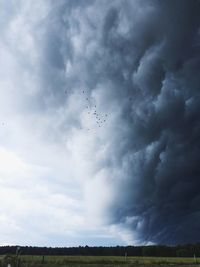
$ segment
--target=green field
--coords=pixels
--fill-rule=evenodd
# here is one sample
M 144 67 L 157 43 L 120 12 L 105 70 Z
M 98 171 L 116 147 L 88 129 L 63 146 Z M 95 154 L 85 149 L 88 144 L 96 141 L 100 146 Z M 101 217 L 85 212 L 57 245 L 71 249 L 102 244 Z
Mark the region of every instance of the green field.
M 85 266 L 92 267 L 101 267 L 99 266 L 115 267 L 113 266 L 119 267 L 124 266 L 122 267 L 141 266 L 139 267 L 145 266 L 149 267 L 160 266 L 164 267 L 165 266 L 188 266 L 186 267 L 193 266 L 200 266 L 200 258 L 195 260 L 194 262 L 194 258 L 175 258 L 153 257 L 127 257 L 125 260 L 125 257 L 109 256 L 43 256 L 30 256 L 26 256 L 20 255 L 20 263 L 19 267 L 62 267 L 66 266 L 87 267 Z M 0 258 L 1 266 L 4 266 L 3 261 L 3 257 Z M 11 263 L 11 267 L 14 267 Z

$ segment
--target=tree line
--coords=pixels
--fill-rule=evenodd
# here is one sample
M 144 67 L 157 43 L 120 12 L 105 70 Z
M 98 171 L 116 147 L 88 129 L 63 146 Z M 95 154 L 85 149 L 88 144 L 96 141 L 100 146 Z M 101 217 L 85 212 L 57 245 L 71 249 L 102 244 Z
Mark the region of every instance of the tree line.
M 88 246 L 70 247 L 54 247 L 56 248 L 48 247 L 22 246 L 0 246 L 0 255 L 15 254 L 17 249 L 20 249 L 20 254 L 23 255 L 72 255 L 98 256 L 124 256 L 125 254 L 128 256 L 143 256 L 166 257 L 200 257 L 200 243 L 196 244 L 192 244 L 172 246 L 157 245 L 143 246 L 120 246 L 110 247 L 98 246 L 92 247 Z

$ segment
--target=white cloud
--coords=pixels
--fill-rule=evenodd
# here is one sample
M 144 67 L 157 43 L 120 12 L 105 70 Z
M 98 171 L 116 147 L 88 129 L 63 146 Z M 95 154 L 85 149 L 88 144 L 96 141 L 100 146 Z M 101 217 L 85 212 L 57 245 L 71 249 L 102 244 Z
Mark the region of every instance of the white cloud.
M 112 195 L 105 172 L 100 165 L 105 159 L 108 144 L 104 143 L 105 130 L 97 128 L 95 120 L 88 116 L 85 101 L 77 91 L 80 85 L 76 85 L 76 90 L 72 88 L 69 96 L 64 96 L 67 100 L 57 102 L 56 95 L 62 88 L 62 74 L 54 75 L 58 83 L 51 92 L 52 83 L 47 84 L 44 80 L 45 65 L 48 59 L 45 55 L 45 43 L 53 40 L 45 40 L 45 35 L 51 28 L 52 18 L 49 14 L 54 12 L 51 1 L 24 1 L 10 2 L 13 10 L 8 9 L 7 1 L 1 1 L 7 10 L 4 15 L 4 28 L 0 41 L 0 56 L 3 63 L 0 68 L 0 203 L 0 226 L 1 244 L 51 245 L 96 244 L 102 244 L 103 240 L 109 244 L 115 243 L 117 239 L 103 226 L 99 224 L 102 213 Z M 87 19 L 93 15 L 94 10 L 89 7 L 84 15 L 80 8 L 71 13 L 71 23 L 82 23 L 79 31 L 75 26 L 71 27 L 71 42 L 77 62 L 73 64 L 69 61 L 66 65 L 68 70 L 65 78 L 75 77 L 82 53 L 86 50 L 88 55 L 95 53 L 96 45 L 94 39 L 96 31 L 89 29 Z M 93 105 L 103 103 L 104 98 L 99 94 L 93 96 Z M 88 76 L 83 72 L 82 77 L 83 85 L 85 81 L 84 75 Z M 80 22 L 77 22 L 77 14 L 80 14 Z M 50 64 L 49 69 L 54 68 Z

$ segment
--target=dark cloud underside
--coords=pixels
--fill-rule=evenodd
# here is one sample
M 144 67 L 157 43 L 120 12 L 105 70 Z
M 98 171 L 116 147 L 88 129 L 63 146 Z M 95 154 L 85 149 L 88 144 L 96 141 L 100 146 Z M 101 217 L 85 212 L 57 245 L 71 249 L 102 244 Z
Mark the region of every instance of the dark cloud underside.
M 131 12 L 124 9 L 112 8 L 107 12 L 103 32 L 103 46 L 108 51 L 107 78 L 115 84 L 121 98 L 122 107 L 122 127 L 128 127 L 128 134 L 121 136 L 125 145 L 117 154 L 118 160 L 115 168 L 119 168 L 121 162 L 122 176 L 115 203 L 111 209 L 112 219 L 115 223 L 119 223 L 131 229 L 137 234 L 137 238 L 142 241 L 172 244 L 199 241 L 199 228 L 200 214 L 199 205 L 200 197 L 199 193 L 200 183 L 200 142 L 199 105 L 200 97 L 199 90 L 200 80 L 199 76 L 200 64 L 199 26 L 200 18 L 200 1 L 140 1 L 139 6 L 141 16 L 136 13 L 128 19 L 129 31 L 124 35 L 118 33 L 121 13 L 126 12 L 126 17 Z M 129 9 L 130 2 L 125 6 Z

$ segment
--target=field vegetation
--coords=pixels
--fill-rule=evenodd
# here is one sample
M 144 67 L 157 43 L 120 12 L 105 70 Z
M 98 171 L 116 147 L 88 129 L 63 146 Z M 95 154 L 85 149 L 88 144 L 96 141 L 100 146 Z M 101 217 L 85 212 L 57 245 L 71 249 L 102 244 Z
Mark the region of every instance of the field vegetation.
M 0 256 L 0 263 L 1 267 L 8 267 L 8 263 L 10 267 L 67 267 L 72 266 L 79 267 L 105 267 L 103 266 L 110 267 L 132 267 L 140 267 L 144 266 L 149 267 L 155 267 L 159 266 L 163 267 L 168 266 L 172 267 L 175 266 L 187 267 L 192 266 L 200 266 L 200 259 L 191 257 L 190 258 L 176 257 L 140 257 L 104 256 L 52 256 L 20 255 L 17 260 L 16 255 L 10 255 L 7 263 L 5 260 L 5 256 Z

